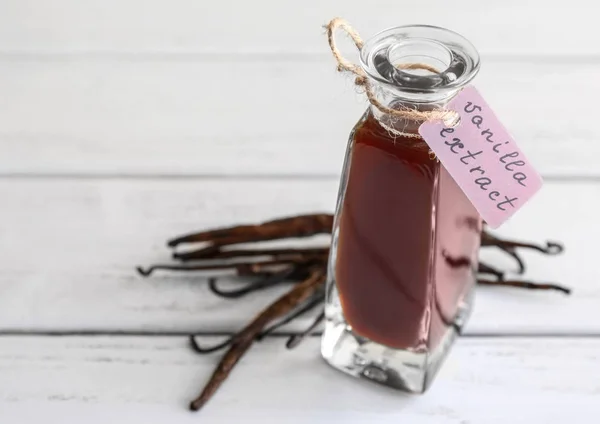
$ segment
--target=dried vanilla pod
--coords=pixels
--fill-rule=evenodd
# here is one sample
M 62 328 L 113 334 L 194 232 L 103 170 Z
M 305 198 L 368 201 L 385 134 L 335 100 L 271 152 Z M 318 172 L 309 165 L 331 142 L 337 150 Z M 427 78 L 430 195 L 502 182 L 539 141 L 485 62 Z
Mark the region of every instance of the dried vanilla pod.
M 320 234 L 331 234 L 333 216 L 328 213 L 287 217 L 255 225 L 242 225 L 196 233 L 174 239 L 167 244 L 172 248 L 183 244 L 200 244 L 198 249 L 187 252 L 174 252 L 172 256 L 178 263 L 152 266 L 148 268 L 137 267 L 139 274 L 146 277 L 157 271 L 193 272 L 233 270 L 241 280 L 239 288 L 226 290 L 219 288 L 217 277 L 211 277 L 206 281 L 212 293 L 236 302 L 252 293 L 274 287 L 281 284 L 290 284 L 290 290 L 266 308 L 241 330 L 216 346 L 202 347 L 192 334 L 190 341 L 194 351 L 201 354 L 209 354 L 227 348 L 228 350 L 199 397 L 190 404 L 191 409 L 198 410 L 208 401 L 253 343 L 314 309 L 321 308 L 320 312 L 306 330 L 290 336 L 286 343 L 287 349 L 292 349 L 315 330 L 324 319 L 324 284 L 330 245 L 307 248 L 266 248 L 262 247 L 238 249 L 237 244 L 259 243 L 265 241 L 305 238 Z M 535 290 L 550 290 L 570 294 L 569 288 L 555 284 L 507 279 L 504 271 L 481 261 L 477 269 L 478 285 L 504 286 Z M 555 255 L 563 252 L 563 246 L 556 242 L 547 242 L 545 246 L 525 242 L 501 239 L 484 229 L 481 235 L 481 248 L 498 248 L 522 262 L 517 253 L 518 249 L 530 249 L 548 255 Z M 464 258 L 445 258 L 456 266 L 472 266 Z

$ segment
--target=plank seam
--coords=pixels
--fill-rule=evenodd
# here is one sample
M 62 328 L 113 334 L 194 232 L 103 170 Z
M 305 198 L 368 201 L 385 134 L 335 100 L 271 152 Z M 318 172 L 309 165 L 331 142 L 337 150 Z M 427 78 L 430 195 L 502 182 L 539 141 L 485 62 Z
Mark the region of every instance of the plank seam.
M 113 331 L 91 330 L 49 330 L 45 331 L 29 330 L 0 330 L 0 337 L 7 336 L 20 336 L 27 337 L 31 336 L 48 337 L 79 337 L 83 336 L 90 337 L 103 337 L 107 336 L 122 337 L 187 337 L 193 335 L 200 337 L 226 337 L 235 333 L 222 331 L 218 332 L 203 331 L 196 333 L 172 331 L 174 332 L 148 331 Z M 592 332 L 575 332 L 563 333 L 559 332 L 551 333 L 532 333 L 526 332 L 518 333 L 514 332 L 496 333 L 471 332 L 461 335 L 460 338 L 471 339 L 525 338 L 532 339 L 570 339 L 581 338 L 600 339 L 600 332 L 596 333 Z M 286 338 L 297 333 L 289 332 L 282 332 L 268 335 L 265 337 L 280 338 Z M 310 337 L 320 337 L 322 333 L 318 332 L 310 335 Z
M 332 173 L 282 174 L 257 174 L 245 173 L 232 175 L 224 174 L 196 173 L 183 174 L 169 173 L 34 173 L 19 172 L 15 173 L 0 173 L 0 180 L 213 180 L 217 181 L 222 180 L 255 180 L 259 181 L 280 180 L 339 180 L 339 174 Z M 567 183 L 596 183 L 600 182 L 600 175 L 566 174 L 542 174 L 543 179 L 548 182 Z
M 116 61 L 139 62 L 153 61 L 190 62 L 220 62 L 253 63 L 276 62 L 305 63 L 309 61 L 319 62 L 331 60 L 331 55 L 327 53 L 304 51 L 291 52 L 275 51 L 232 51 L 220 52 L 202 51 L 152 50 L 130 51 L 96 50 L 44 51 L 0 50 L 0 62 L 21 62 L 25 61 L 36 62 L 71 61 Z M 567 59 L 569 64 L 586 65 L 600 64 L 600 53 L 581 53 L 571 54 L 564 52 L 556 54 L 522 53 L 484 53 L 480 55 L 486 63 L 495 62 L 541 63 L 550 64 L 555 63 L 564 64 Z

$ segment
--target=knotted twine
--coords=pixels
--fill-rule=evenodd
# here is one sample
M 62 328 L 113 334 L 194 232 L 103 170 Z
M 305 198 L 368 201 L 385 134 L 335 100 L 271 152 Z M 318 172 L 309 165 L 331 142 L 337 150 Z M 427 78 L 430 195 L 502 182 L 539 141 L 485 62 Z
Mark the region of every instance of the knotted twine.
M 355 76 L 354 82 L 356 86 L 363 88 L 370 103 L 383 113 L 398 118 L 420 122 L 442 120 L 446 125 L 451 126 L 457 122 L 458 116 L 457 112 L 440 108 L 429 111 L 420 111 L 415 108 L 411 108 L 401 105 L 391 108 L 381 103 L 376 97 L 367 75 L 363 69 L 358 65 L 351 62 L 342 55 L 338 48 L 334 37 L 336 30 L 341 29 L 350 37 L 359 51 L 362 50 L 364 43 L 357 31 L 344 19 L 338 17 L 331 20 L 325 27 L 327 31 L 328 42 L 333 55 L 337 62 L 337 70 L 340 72 L 349 72 Z M 437 69 L 429 65 L 422 63 L 410 63 L 397 65 L 395 66 L 400 69 L 423 69 L 435 73 L 440 73 Z M 393 134 L 413 138 L 423 138 L 417 134 L 400 131 L 391 127 L 385 126 L 385 128 Z

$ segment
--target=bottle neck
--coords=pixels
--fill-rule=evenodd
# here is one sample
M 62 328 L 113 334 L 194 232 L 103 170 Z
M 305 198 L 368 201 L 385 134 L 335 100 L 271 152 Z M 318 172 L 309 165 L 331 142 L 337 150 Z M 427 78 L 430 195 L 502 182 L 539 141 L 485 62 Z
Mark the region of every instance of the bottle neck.
M 378 103 L 389 109 L 400 110 L 412 110 L 422 112 L 426 112 L 444 108 L 456 95 L 461 90 L 445 91 L 438 93 L 407 93 L 392 87 L 381 84 L 372 80 L 370 85 Z M 413 119 L 401 117 L 384 112 L 377 105 L 370 103 L 370 112 L 377 121 L 386 129 L 402 133 L 413 134 L 418 134 L 418 129 L 423 121 L 418 119 Z

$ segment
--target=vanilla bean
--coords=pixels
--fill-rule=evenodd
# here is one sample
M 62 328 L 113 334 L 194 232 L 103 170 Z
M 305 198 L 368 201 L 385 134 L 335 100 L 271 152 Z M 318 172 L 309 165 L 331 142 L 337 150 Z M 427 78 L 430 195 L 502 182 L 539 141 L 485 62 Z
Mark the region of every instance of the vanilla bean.
M 202 347 L 196 340 L 196 336 L 192 335 L 190 338 L 190 343 L 194 351 L 200 354 L 207 354 L 215 352 L 224 348 L 230 345 L 234 341 L 235 336 L 230 337 L 221 343 L 207 348 Z
M 317 269 L 311 272 L 310 277 L 295 286 L 286 294 L 282 296 L 264 310 L 233 338 L 232 343 L 201 393 L 196 399 L 191 402 L 190 407 L 193 410 L 199 410 L 214 394 L 227 377 L 233 368 L 244 354 L 252 345 L 256 337 L 268 323 L 279 317 L 284 315 L 301 303 L 312 296 L 321 284 L 324 278 L 323 270 Z
M 547 241 L 545 246 L 536 244 L 504 239 L 499 238 L 484 230 L 482 233 L 481 246 L 494 246 L 502 248 L 522 248 L 534 250 L 547 255 L 556 255 L 562 253 L 564 250 L 564 246 L 560 243 L 552 241 Z
M 253 275 L 265 272 L 265 268 L 280 265 L 288 265 L 300 261 L 297 259 L 288 259 L 286 260 L 276 260 L 260 261 L 249 263 L 206 264 L 194 265 L 181 265 L 163 264 L 153 265 L 147 268 L 137 267 L 136 269 L 139 274 L 146 277 L 151 275 L 155 271 L 160 270 L 181 271 L 185 272 L 194 271 L 205 271 L 218 270 L 235 269 L 239 275 Z
M 531 244 L 527 244 L 519 242 L 515 242 L 503 240 L 484 230 L 482 233 L 481 244 L 482 247 L 496 247 L 498 248 L 513 258 L 516 262 L 518 267 L 517 272 L 519 274 L 524 274 L 526 270 L 526 267 L 524 262 L 520 255 L 517 252 L 515 246 L 511 246 L 511 244 L 519 245 L 522 247 L 528 247 L 535 249 L 541 247 Z
M 226 259 L 261 256 L 272 256 L 281 259 L 289 257 L 298 257 L 328 255 L 329 247 L 317 248 L 295 249 L 291 248 L 287 249 L 240 249 L 222 250 L 218 247 L 213 248 L 215 249 L 210 250 L 206 248 L 183 253 L 177 252 L 173 254 L 173 258 L 182 261 L 187 261 L 201 259 Z
M 238 298 L 255 291 L 261 290 L 285 282 L 287 278 L 295 272 L 295 268 L 290 268 L 268 276 L 261 280 L 247 284 L 245 287 L 227 291 L 221 289 L 217 287 L 217 278 L 215 277 L 210 278 L 208 286 L 212 293 L 220 297 L 232 299 Z
M 203 265 L 189 266 L 191 265 L 180 265 L 160 264 L 157 265 L 153 265 L 147 268 L 137 267 L 136 269 L 139 274 L 145 277 L 150 276 L 154 272 L 158 270 L 181 271 L 202 271 L 213 270 L 236 269 L 236 264 Z
M 324 233 L 331 233 L 333 220 L 333 216 L 329 214 L 313 214 L 307 215 L 283 218 L 265 222 L 257 225 L 246 225 L 230 227 L 182 236 L 174 239 L 168 242 L 168 247 L 174 247 L 184 243 L 211 242 L 213 246 L 222 246 L 226 245 L 286 238 L 308 237 L 314 235 Z
M 318 295 L 312 300 L 283 319 L 265 330 L 254 339 L 257 341 L 261 340 L 266 336 L 272 334 L 273 332 L 297 318 L 313 309 L 324 301 L 324 292 L 322 297 Z M 209 347 L 203 347 L 197 342 L 195 334 L 190 337 L 190 343 L 194 352 L 201 354 L 206 354 L 213 353 L 231 345 L 236 336 L 232 336 L 220 343 Z M 304 337 L 306 331 L 299 334 L 295 334 L 291 336 L 286 345 L 290 343 L 292 337 L 300 336 Z M 311 332 L 310 328 L 314 328 L 315 324 L 313 323 L 307 331 Z M 322 319 L 322 318 L 317 317 L 317 325 Z
M 521 256 L 517 253 L 516 249 L 508 247 L 499 247 L 499 248 L 513 258 L 516 262 L 518 267 L 517 272 L 519 274 L 524 274 L 526 270 L 526 266 Z
M 529 281 L 517 280 L 495 280 L 479 279 L 477 283 L 481 285 L 502 286 L 507 286 L 527 289 L 538 290 L 550 290 L 559 291 L 568 295 L 571 294 L 571 289 L 560 285 L 544 283 L 534 283 Z
M 292 335 L 288 340 L 286 344 L 286 349 L 292 349 L 296 347 L 309 335 L 316 329 L 325 318 L 325 314 L 324 309 L 315 319 L 311 325 L 307 329 L 302 332 L 298 334 Z
M 220 254 L 221 250 L 221 247 L 217 245 L 217 246 L 210 245 L 203 248 L 198 249 L 188 252 L 172 252 L 172 258 L 183 262 L 188 259 L 184 259 L 186 255 L 190 255 L 190 259 L 212 259 Z
M 523 248 L 537 251 L 544 254 L 549 255 L 556 255 L 562 253 L 564 249 L 563 245 L 559 243 L 547 241 L 545 246 L 528 243 L 513 241 L 496 239 L 497 241 L 495 245 L 499 247 L 512 248 Z
M 303 265 L 307 265 L 315 259 L 308 257 L 299 257 L 297 258 L 277 259 L 265 261 L 242 263 L 238 263 L 236 267 L 238 276 L 252 276 L 264 274 L 268 275 L 282 271 L 293 265 L 298 266 Z
M 297 318 L 298 318 L 314 309 L 316 307 L 324 302 L 324 291 L 320 297 L 317 293 L 314 299 L 310 300 L 310 301 L 287 316 L 285 318 L 274 324 L 262 332 L 257 339 L 259 340 L 272 333 Z
M 505 274 L 501 271 L 485 263 L 480 261 L 478 267 L 478 273 L 481 274 L 489 274 L 493 275 L 499 279 L 503 279 Z

